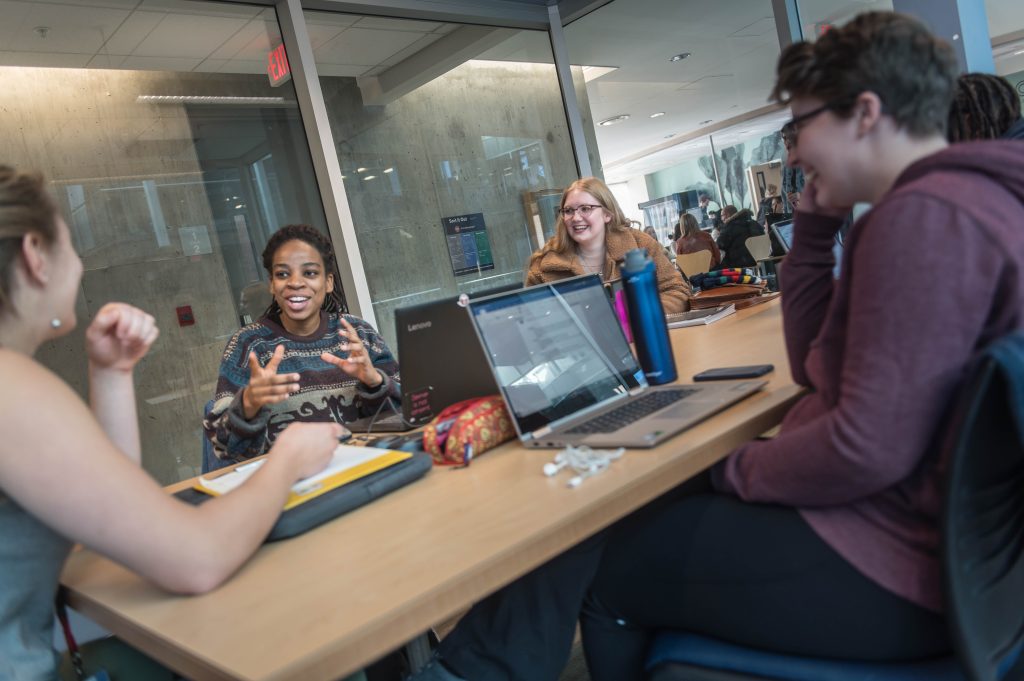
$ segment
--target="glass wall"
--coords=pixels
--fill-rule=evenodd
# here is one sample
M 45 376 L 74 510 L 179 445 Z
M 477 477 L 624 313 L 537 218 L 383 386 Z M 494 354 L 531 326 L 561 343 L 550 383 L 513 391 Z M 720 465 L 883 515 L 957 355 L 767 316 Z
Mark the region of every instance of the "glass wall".
M 528 256 L 552 234 L 554 212 L 561 190 L 576 177 L 576 168 L 546 32 L 356 16 L 309 11 L 305 15 L 347 195 L 379 330 L 394 345 L 393 311 L 399 307 L 522 281 Z
M 674 224 L 661 225 L 669 214 L 688 209 L 702 190 L 721 205 L 753 206 L 757 197 L 749 190 L 748 169 L 751 163 L 766 163 L 779 157 L 772 140 L 762 141 L 767 132 L 756 132 L 748 125 L 735 134 L 722 129 L 734 121 L 741 121 L 779 110 L 767 101 L 779 52 L 778 36 L 771 3 L 735 0 L 695 8 L 693 3 L 665 3 L 654 0 L 615 0 L 566 26 L 565 33 L 570 62 L 582 69 L 605 179 L 613 186 L 630 216 L 654 228 L 663 242 L 671 241 Z M 709 132 L 714 134 L 715 157 Z
M 202 406 L 213 395 L 220 355 L 228 338 L 246 318 L 258 315 L 269 301 L 260 254 L 269 234 L 286 222 L 305 222 L 327 229 L 291 82 L 268 78 L 268 56 L 282 42 L 273 10 L 245 5 L 157 0 L 126 3 L 80 2 L 73 5 L 6 1 L 0 31 L 0 80 L 4 88 L 4 115 L 0 119 L 0 162 L 46 173 L 85 266 L 77 307 L 80 324 L 75 333 L 43 348 L 38 357 L 86 395 L 83 330 L 100 306 L 115 299 L 137 305 L 155 316 L 162 335 L 135 372 L 144 466 L 164 484 L 199 472 Z
M 1024 105 L 1024 5 L 1016 0 L 985 0 L 990 35 L 992 39 L 993 51 L 996 73 L 1005 77 L 1015 87 Z

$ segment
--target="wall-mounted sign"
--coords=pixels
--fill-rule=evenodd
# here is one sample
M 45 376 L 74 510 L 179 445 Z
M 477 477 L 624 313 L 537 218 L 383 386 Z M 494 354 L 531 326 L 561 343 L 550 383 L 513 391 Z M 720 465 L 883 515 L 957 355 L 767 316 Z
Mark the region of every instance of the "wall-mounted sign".
M 447 217 L 442 219 L 454 275 L 459 276 L 494 269 L 493 257 L 482 213 Z
M 196 226 L 183 226 L 178 229 L 181 242 L 182 251 L 185 256 L 196 256 L 213 253 L 213 251 L 208 228 L 204 225 Z
M 267 66 L 267 73 L 271 87 L 276 87 L 288 82 L 291 78 L 291 73 L 284 45 L 282 44 L 268 53 Z

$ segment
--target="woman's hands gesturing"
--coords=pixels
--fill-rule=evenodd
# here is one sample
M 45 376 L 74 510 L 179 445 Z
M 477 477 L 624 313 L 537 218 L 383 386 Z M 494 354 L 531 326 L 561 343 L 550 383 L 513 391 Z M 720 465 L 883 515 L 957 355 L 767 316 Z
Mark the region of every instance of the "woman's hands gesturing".
M 101 308 L 87 329 L 85 335 L 87 356 L 93 369 L 131 372 L 135 365 L 147 352 L 159 334 L 154 318 L 147 313 L 135 307 L 122 303 L 108 303 Z
M 248 359 L 250 374 L 249 384 L 243 389 L 242 398 L 243 411 L 247 420 L 252 420 L 263 406 L 284 401 L 291 394 L 299 390 L 300 375 L 296 373 L 278 374 L 278 368 L 284 356 L 285 345 L 278 345 L 266 366 L 261 366 L 255 353 L 250 351 Z
M 330 353 L 322 353 L 320 358 L 324 361 L 337 367 L 371 388 L 376 388 L 384 381 L 380 372 L 373 365 L 369 355 L 357 332 L 347 320 L 341 317 L 340 321 L 344 328 L 343 335 L 347 342 L 348 348 L 348 357 L 344 359 Z

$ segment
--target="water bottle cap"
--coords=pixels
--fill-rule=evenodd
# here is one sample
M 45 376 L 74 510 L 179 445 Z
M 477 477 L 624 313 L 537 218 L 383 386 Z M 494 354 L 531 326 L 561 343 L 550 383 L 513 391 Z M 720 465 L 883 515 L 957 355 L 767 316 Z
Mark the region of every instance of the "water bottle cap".
M 623 269 L 629 271 L 635 271 L 643 269 L 650 258 L 648 252 L 642 248 L 636 248 L 626 252 Z

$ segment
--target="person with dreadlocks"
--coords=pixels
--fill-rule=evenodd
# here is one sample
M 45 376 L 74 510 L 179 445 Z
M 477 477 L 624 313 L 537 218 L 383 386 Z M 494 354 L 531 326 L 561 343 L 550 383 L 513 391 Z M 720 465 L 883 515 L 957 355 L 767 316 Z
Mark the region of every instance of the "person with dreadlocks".
M 270 278 L 271 305 L 259 320 L 240 329 L 228 342 L 222 358 L 213 407 L 203 423 L 216 455 L 225 465 L 266 453 L 284 428 L 293 422 L 347 422 L 376 413 L 386 398 L 400 399 L 399 366 L 381 335 L 367 322 L 349 314 L 340 290 L 337 266 L 330 242 L 322 233 L 308 225 L 287 225 L 272 235 L 261 257 Z
M 951 143 L 998 138 L 1024 140 L 1024 121 L 1021 117 L 1021 103 L 1016 91 L 1006 79 L 995 75 L 980 73 L 961 74 L 956 82 L 955 98 L 950 110 L 947 136 Z

